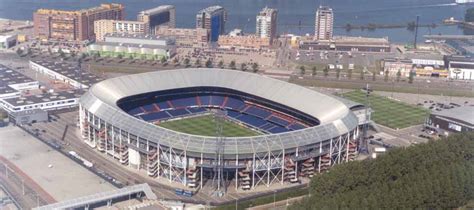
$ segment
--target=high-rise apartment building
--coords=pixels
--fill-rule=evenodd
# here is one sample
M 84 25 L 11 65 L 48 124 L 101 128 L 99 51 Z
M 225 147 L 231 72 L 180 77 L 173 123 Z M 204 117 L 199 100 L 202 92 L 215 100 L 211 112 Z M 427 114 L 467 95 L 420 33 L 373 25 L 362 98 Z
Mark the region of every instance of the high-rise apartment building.
M 257 16 L 256 19 L 256 36 L 262 38 L 269 38 L 272 43 L 273 39 L 276 37 L 277 29 L 276 31 L 277 25 L 277 11 L 278 10 L 265 7 Z
M 217 6 L 211 6 L 209 7 L 199 11 L 196 16 L 196 28 L 204 28 L 209 30 L 210 32 L 210 41 L 213 42 L 219 41 L 218 40 L 219 35 L 221 35 L 225 33 L 225 23 L 227 20 L 227 14 L 224 8 L 216 5 Z
M 120 4 L 101 4 L 100 6 L 91 8 L 73 11 L 42 9 L 37 10 L 33 15 L 34 27 L 34 32 L 35 36 L 41 39 L 52 39 L 72 41 L 95 40 L 94 27 L 94 22 L 97 20 L 107 19 L 116 20 L 124 20 L 124 7 Z
M 94 22 L 94 30 L 97 42 L 98 41 L 104 41 L 105 35 L 107 34 L 120 33 L 132 35 L 135 34 L 140 34 L 141 35 L 146 34 L 146 25 L 144 22 L 136 21 L 113 20 L 112 20 L 99 20 Z
M 325 6 L 321 6 L 317 9 L 316 13 L 315 22 L 315 39 L 320 40 L 329 40 L 332 38 L 333 34 L 333 27 L 334 17 L 333 10 L 329 7 Z
M 176 26 L 176 13 L 175 6 L 171 5 L 161 5 L 161 6 L 151 9 L 139 12 L 137 16 L 137 20 L 146 23 L 148 33 L 154 35 L 159 27 L 161 26 L 165 26 L 168 28 L 175 28 Z

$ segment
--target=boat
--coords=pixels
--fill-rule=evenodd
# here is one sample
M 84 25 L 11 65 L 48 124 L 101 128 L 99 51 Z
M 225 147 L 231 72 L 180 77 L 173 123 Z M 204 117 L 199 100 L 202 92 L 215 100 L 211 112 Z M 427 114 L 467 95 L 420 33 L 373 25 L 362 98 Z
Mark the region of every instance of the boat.
M 455 3 L 458 4 L 474 4 L 474 0 L 455 0 Z

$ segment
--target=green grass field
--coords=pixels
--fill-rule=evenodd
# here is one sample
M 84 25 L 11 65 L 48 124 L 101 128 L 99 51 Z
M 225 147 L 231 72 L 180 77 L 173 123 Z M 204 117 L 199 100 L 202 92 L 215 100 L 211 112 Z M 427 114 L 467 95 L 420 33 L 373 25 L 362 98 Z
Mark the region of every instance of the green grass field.
M 197 135 L 208 136 L 216 136 L 216 124 L 214 119 L 212 115 L 206 115 L 178 120 L 177 120 L 160 123 L 159 126 L 172 130 L 185 133 Z M 256 131 L 247 128 L 232 122 L 228 121 L 223 121 L 223 130 L 222 135 L 226 137 L 234 137 L 255 136 L 261 134 Z
M 414 125 L 422 124 L 427 116 L 429 115 L 429 110 L 412 105 L 406 103 L 400 102 L 384 97 L 372 93 L 369 98 L 370 106 L 374 111 L 372 118 L 376 123 L 395 129 L 408 127 Z M 365 103 L 365 93 L 359 90 L 357 90 L 342 94 L 345 98 L 361 103 Z

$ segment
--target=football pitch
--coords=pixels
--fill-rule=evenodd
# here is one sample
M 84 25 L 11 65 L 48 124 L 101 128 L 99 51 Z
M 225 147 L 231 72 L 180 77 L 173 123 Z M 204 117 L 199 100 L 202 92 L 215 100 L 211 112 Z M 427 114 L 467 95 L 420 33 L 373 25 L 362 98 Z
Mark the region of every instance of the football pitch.
M 176 131 L 195 135 L 210 136 L 216 136 L 217 127 L 213 115 L 203 115 L 205 116 L 200 116 L 171 121 L 160 123 L 159 126 L 172 130 Z M 222 136 L 229 137 L 237 137 L 254 136 L 262 134 L 250 129 L 229 121 L 222 121 Z
M 426 109 L 405 103 L 397 101 L 381 96 L 371 93 L 369 97 L 370 106 L 374 112 L 372 115 L 372 120 L 379 124 L 395 129 L 399 128 L 399 129 L 407 127 L 414 125 L 422 124 L 427 116 L 429 115 L 429 111 Z M 343 97 L 364 104 L 365 102 L 365 93 L 359 90 L 348 92 L 343 94 Z

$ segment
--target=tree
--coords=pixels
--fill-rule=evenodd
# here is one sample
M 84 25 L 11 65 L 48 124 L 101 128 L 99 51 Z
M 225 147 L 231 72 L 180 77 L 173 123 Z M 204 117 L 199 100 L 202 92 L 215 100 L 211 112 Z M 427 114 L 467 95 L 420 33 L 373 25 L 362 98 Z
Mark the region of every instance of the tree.
M 123 54 L 118 54 L 117 57 L 118 59 L 122 59 L 123 58 Z
M 258 72 L 259 68 L 259 67 L 258 63 L 254 62 L 252 65 L 252 70 L 254 73 Z
M 396 81 L 399 82 L 401 78 L 401 70 L 398 70 L 396 76 L 396 78 L 397 76 Z
M 305 67 L 305 65 L 304 67 L 303 65 L 299 67 L 300 71 L 300 75 L 303 76 L 305 75 L 305 70 L 306 72 Z
M 387 82 L 388 82 L 389 76 L 389 71 L 388 70 L 384 72 L 384 81 Z
M 16 53 L 20 56 L 22 56 L 23 52 L 24 51 L 20 48 L 19 47 L 16 51 Z
M 224 61 L 222 60 L 220 60 L 218 64 L 219 69 L 220 68 L 224 68 Z
M 411 85 L 412 84 L 414 79 L 415 73 L 414 71 L 410 71 L 408 81 Z
M 201 61 L 198 57 L 198 59 L 196 59 L 195 64 L 196 67 L 201 67 Z
M 160 61 L 163 65 L 164 64 L 167 62 L 167 58 L 165 56 L 161 56 Z
M 474 132 L 456 134 L 440 140 L 412 146 L 405 148 L 394 148 L 389 152 L 375 159 L 368 159 L 361 161 L 353 161 L 339 165 L 322 174 L 315 175 L 310 182 L 309 191 L 311 196 L 293 205 L 287 209 L 303 210 L 310 209 L 385 209 L 389 208 L 400 209 L 451 209 L 466 205 L 469 201 L 474 199 L 474 186 L 472 177 L 474 177 L 474 140 Z M 348 175 L 352 178 L 347 179 Z
M 376 81 L 376 74 L 375 69 L 372 73 L 372 81 Z
M 312 67 L 312 72 L 311 76 L 313 76 L 313 77 L 317 75 L 317 67 L 315 66 Z
M 60 48 L 58 51 L 59 54 L 62 59 L 63 57 L 64 59 L 65 55 L 64 51 Z
M 205 66 L 208 68 L 212 68 L 212 64 L 213 65 L 211 60 L 209 59 L 205 62 Z
M 348 78 L 351 79 L 352 79 L 352 71 L 354 70 L 350 69 L 348 71 Z
M 189 67 L 190 63 L 190 59 L 189 58 L 185 58 L 184 61 L 185 66 L 186 68 Z
M 233 60 L 232 60 L 229 65 L 229 68 L 235 70 L 236 68 L 236 62 Z
M 324 76 L 327 77 L 329 76 L 329 68 L 327 67 L 326 66 L 323 70 Z
M 246 71 L 247 69 L 247 65 L 245 63 L 241 63 L 241 69 L 242 71 Z

